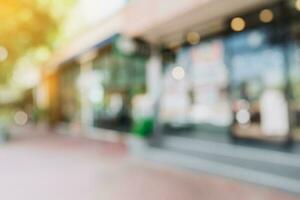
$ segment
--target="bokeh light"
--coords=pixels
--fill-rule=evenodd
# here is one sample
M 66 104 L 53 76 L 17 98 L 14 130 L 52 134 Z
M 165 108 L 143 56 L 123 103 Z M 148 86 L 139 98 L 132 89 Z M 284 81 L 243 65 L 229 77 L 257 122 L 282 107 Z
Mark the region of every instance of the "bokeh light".
M 260 20 L 265 23 L 268 23 L 272 21 L 274 17 L 274 16 L 273 12 L 269 9 L 265 9 L 261 11 L 259 15 Z
M 237 18 L 233 18 L 231 22 L 231 26 L 232 30 L 239 32 L 240 31 L 244 30 L 246 26 L 246 23 L 244 19 L 240 17 L 235 17 Z
M 300 11 L 300 0 L 296 0 L 295 4 L 295 8 L 299 11 Z
M 182 80 L 185 76 L 185 69 L 184 71 L 183 67 L 179 66 L 177 66 L 173 68 L 172 73 L 173 78 L 177 80 Z
M 14 119 L 15 123 L 20 126 L 23 126 L 27 123 L 28 119 L 28 115 L 23 111 L 17 111 L 15 114 Z
M 189 32 L 187 35 L 187 40 L 190 44 L 194 45 L 199 43 L 200 41 L 200 34 L 196 32 Z
M 238 111 L 236 115 L 236 120 L 239 121 L 237 122 L 241 124 L 245 124 L 249 123 L 250 119 L 250 114 L 248 110 L 244 109 L 243 109 L 239 111 Z
M 8 52 L 6 48 L 2 46 L 0 46 L 0 61 L 5 61 L 8 57 Z

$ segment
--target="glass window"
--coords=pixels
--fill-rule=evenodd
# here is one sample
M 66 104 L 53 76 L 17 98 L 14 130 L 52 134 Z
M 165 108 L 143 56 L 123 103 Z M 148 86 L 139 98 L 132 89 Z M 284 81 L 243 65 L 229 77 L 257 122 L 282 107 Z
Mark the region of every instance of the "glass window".
M 164 74 L 163 91 L 161 96 L 160 111 L 160 120 L 167 128 L 171 128 L 179 130 L 183 128 L 186 134 L 186 128 L 193 130 L 191 132 L 220 132 L 227 133 L 232 121 L 232 113 L 227 92 L 228 86 L 228 75 L 226 66 L 224 60 L 224 45 L 222 39 L 216 39 L 203 42 L 201 44 L 181 49 L 177 55 L 176 63 L 167 66 Z
M 64 66 L 60 72 L 60 96 L 59 94 L 61 105 L 61 110 L 62 120 L 68 122 L 70 122 L 79 121 L 80 115 L 80 102 L 77 88 L 76 84 L 79 73 L 80 70 L 79 65 L 73 63 L 66 66 Z
M 294 138 L 298 141 L 300 141 L 300 61 L 299 57 L 300 53 L 300 42 L 298 41 L 292 41 L 289 45 L 289 64 L 290 62 L 289 75 L 291 88 L 290 107 L 290 108 L 292 112 L 292 119 L 293 131 Z
M 233 131 L 236 136 L 256 139 L 281 140 L 287 137 L 289 131 L 288 104 L 285 95 L 286 82 L 285 71 L 285 63 L 283 45 L 270 43 L 267 39 L 270 36 L 267 30 L 253 30 L 253 31 L 236 34 L 228 38 L 227 45 L 231 67 L 230 73 L 231 81 L 231 90 L 235 120 L 233 127 Z
M 94 125 L 98 127 L 128 131 L 130 130 L 131 122 L 131 99 L 136 95 L 145 92 L 145 60 L 147 59 L 133 56 L 125 56 L 113 51 L 108 51 L 104 54 L 102 54 L 95 60 L 93 69 L 99 78 L 98 89 L 104 97 L 97 103 L 93 103 L 94 117 Z

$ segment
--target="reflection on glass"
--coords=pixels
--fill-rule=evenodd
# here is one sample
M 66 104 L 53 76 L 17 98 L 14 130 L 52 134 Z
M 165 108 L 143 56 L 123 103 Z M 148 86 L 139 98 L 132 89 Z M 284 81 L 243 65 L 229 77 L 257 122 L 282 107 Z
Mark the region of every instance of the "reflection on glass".
M 290 106 L 292 113 L 293 130 L 294 136 L 296 140 L 300 140 L 300 61 L 299 57 L 300 51 L 300 45 L 299 41 L 295 41 L 289 45 L 289 53 L 290 71 L 289 75 L 291 86 L 291 95 Z
M 218 39 L 204 42 L 198 45 L 181 49 L 177 56 L 176 63 L 166 67 L 164 78 L 163 90 L 161 98 L 160 111 L 160 119 L 161 123 L 177 128 L 182 127 L 208 129 L 204 131 L 214 130 L 212 132 L 216 132 L 215 127 L 222 129 L 222 132 L 226 132 L 232 121 L 232 116 L 227 93 L 228 81 L 228 76 L 226 67 L 224 61 L 224 46 L 222 40 Z
M 63 121 L 68 122 L 78 121 L 80 117 L 80 101 L 76 84 L 78 76 L 79 76 L 79 66 L 73 63 L 71 63 L 69 67 L 69 65 L 63 68 L 62 69 L 60 73 L 60 85 L 59 83 L 60 89 L 60 101 L 62 106 L 61 107 L 61 116 Z
M 110 50 L 103 53 L 97 57 L 93 64 L 93 68 L 92 73 L 97 74 L 99 81 L 94 88 L 96 90 L 92 92 L 93 98 L 101 95 L 101 101 L 93 102 L 93 125 L 97 127 L 120 130 L 123 131 L 130 131 L 132 121 L 131 112 L 131 102 L 133 97 L 144 92 L 145 88 L 145 58 L 137 56 L 125 56 Z
M 231 74 L 232 84 L 233 108 L 235 115 L 235 124 L 233 128 L 235 136 L 260 139 L 271 139 L 278 140 L 286 137 L 289 130 L 288 107 L 284 93 L 285 85 L 285 64 L 284 60 L 283 47 L 269 44 L 266 38 L 266 32 L 261 31 L 254 31 L 237 35 L 228 39 L 228 48 L 231 52 L 231 59 L 232 69 Z

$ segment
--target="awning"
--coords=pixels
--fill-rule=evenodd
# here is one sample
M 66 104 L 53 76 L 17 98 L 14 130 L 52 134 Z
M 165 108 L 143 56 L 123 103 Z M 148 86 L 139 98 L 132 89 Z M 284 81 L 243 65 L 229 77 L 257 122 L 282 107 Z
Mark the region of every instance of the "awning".
M 164 43 L 168 43 L 174 40 L 178 40 L 184 37 L 187 32 L 192 31 L 196 31 L 203 35 L 208 34 L 216 29 L 222 29 L 225 20 L 229 17 L 240 14 L 242 12 L 258 7 L 262 7 L 265 5 L 279 1 L 277 0 L 187 0 L 183 1 L 165 0 L 164 1 L 158 0 L 143 0 L 132 4 L 126 11 L 126 22 L 134 21 L 135 23 L 128 24 L 125 28 L 125 33 L 143 38 L 150 42 L 159 44 Z M 138 19 L 137 15 L 143 15 Z

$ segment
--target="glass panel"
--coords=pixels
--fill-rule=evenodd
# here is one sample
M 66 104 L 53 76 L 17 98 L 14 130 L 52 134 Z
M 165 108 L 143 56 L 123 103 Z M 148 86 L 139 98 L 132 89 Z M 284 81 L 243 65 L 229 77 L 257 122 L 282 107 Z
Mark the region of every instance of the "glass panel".
M 290 79 L 292 92 L 291 101 L 290 99 L 292 114 L 292 120 L 294 128 L 293 132 L 294 136 L 297 141 L 300 141 L 300 56 L 299 58 L 300 52 L 300 43 L 295 41 L 291 45 L 290 43 L 289 49 L 290 69 L 289 77 Z
M 121 130 L 124 131 L 129 131 L 131 123 L 131 100 L 134 95 L 145 91 L 145 59 L 136 57 L 130 57 L 111 52 L 108 53 L 97 58 L 94 64 L 94 74 L 96 74 L 100 81 L 97 87 L 98 93 L 100 92 L 103 96 L 102 101 L 98 103 L 93 103 L 94 117 L 94 125 L 98 127 Z
M 219 39 L 207 41 L 195 46 L 184 48 L 178 53 L 176 63 L 172 65 L 167 66 L 164 76 L 163 91 L 161 99 L 160 121 L 168 127 L 174 128 L 178 130 L 183 128 L 186 133 L 186 128 L 195 130 L 195 132 L 227 132 L 232 120 L 232 113 L 227 92 L 228 84 L 228 78 L 227 69 L 224 60 L 224 46 L 223 41 Z
M 80 102 L 76 85 L 77 79 L 79 75 L 79 66 L 74 64 L 74 66 L 68 66 L 64 68 L 63 69 L 60 74 L 60 97 L 61 105 L 64 105 L 61 107 L 62 113 L 62 120 L 68 122 L 79 120 L 80 116 Z
M 231 66 L 231 90 L 233 101 L 233 108 L 235 115 L 235 123 L 233 127 L 234 134 L 241 137 L 260 139 L 264 139 L 281 140 L 287 136 L 289 130 L 288 107 L 284 90 L 286 85 L 285 78 L 285 62 L 283 50 L 282 46 L 269 44 L 266 39 L 268 33 L 265 31 L 255 31 L 235 35 L 227 40 L 228 49 L 231 54 L 230 58 Z M 244 45 L 237 46 L 240 40 Z
M 206 42 L 200 45 L 196 46 L 191 49 L 191 77 L 192 83 L 193 101 L 191 111 L 191 119 L 194 124 L 207 124 L 215 126 L 226 127 L 230 126 L 232 120 L 231 111 L 230 105 L 227 92 L 228 82 L 228 77 L 227 70 L 226 66 L 224 62 L 224 46 L 221 40 L 216 39 L 210 42 Z

